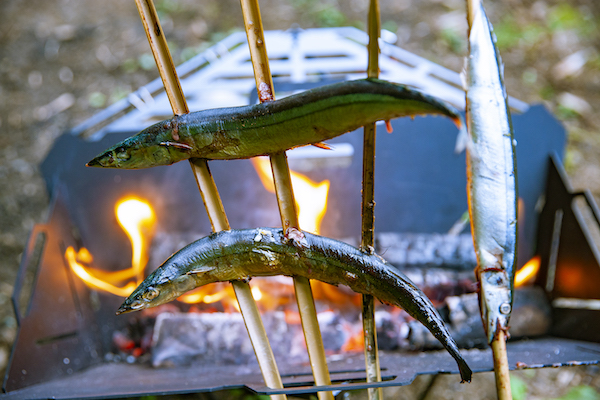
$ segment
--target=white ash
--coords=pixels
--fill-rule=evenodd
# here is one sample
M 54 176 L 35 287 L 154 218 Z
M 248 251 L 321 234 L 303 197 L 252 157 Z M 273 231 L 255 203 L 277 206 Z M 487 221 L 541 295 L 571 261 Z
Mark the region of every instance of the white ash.
M 487 347 L 487 342 L 480 315 L 478 294 L 474 293 L 457 296 L 450 296 L 445 300 L 446 306 L 440 309 L 451 334 L 460 348 Z M 538 287 L 523 287 L 515 290 L 515 296 L 511 316 L 509 332 L 512 338 L 533 337 L 543 335 L 548 332 L 551 322 L 551 308 L 543 290 Z M 414 321 L 409 323 L 410 331 L 408 340 L 413 348 L 441 348 L 441 344 L 433 336 L 422 324 Z
M 217 365 L 233 365 L 248 364 L 255 361 L 255 357 L 242 316 L 238 313 L 164 313 L 158 315 L 154 330 L 152 348 L 152 366 L 157 367 L 184 365 L 189 365 L 195 362 L 210 363 Z M 280 352 L 284 349 L 289 349 L 289 343 L 285 343 L 289 332 L 283 313 L 271 313 L 263 318 L 263 322 L 268 333 L 274 352 Z
M 376 235 L 376 252 L 389 262 L 400 268 L 405 267 L 431 267 L 462 270 L 472 270 L 476 265 L 476 260 L 471 234 L 454 235 L 442 234 L 401 233 L 385 232 Z

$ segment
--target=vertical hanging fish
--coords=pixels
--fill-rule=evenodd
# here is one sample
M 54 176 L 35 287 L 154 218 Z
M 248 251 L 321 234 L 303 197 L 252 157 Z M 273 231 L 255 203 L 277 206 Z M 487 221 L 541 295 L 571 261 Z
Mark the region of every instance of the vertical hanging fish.
M 482 5 L 475 12 L 469 35 L 469 55 L 466 67 L 466 111 L 469 136 L 467 146 L 467 187 L 471 227 L 478 264 L 476 273 L 480 288 L 480 307 L 485 330 L 489 344 L 501 329 L 507 333 L 513 298 L 513 285 L 516 257 L 517 235 L 517 184 L 514 134 L 503 79 L 503 67 L 495 45 L 495 37 Z

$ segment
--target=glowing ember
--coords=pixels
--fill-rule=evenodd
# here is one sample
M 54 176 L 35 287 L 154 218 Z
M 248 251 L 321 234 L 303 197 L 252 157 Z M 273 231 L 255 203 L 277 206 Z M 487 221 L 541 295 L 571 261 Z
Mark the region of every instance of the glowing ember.
M 351 327 L 345 327 L 346 330 L 349 330 L 351 335 L 347 341 L 342 345 L 341 351 L 346 352 L 359 352 L 363 351 L 364 347 L 364 335 L 362 329 L 356 330 L 358 329 L 351 329 Z
M 305 231 L 318 234 L 321 222 L 327 210 L 327 198 L 330 185 L 329 180 L 325 180 L 319 183 L 315 183 L 306 176 L 293 171 L 290 171 L 300 227 Z M 272 173 L 268 157 L 257 157 L 252 159 L 253 164 L 266 190 L 272 193 L 275 193 L 273 182 Z
M 66 250 L 65 256 L 70 267 L 87 285 L 95 289 L 105 291 L 120 296 L 127 297 L 141 283 L 144 277 L 144 271 L 147 261 L 148 244 L 151 238 L 156 219 L 154 212 L 148 202 L 134 197 L 128 197 L 118 202 L 115 207 L 115 212 L 118 222 L 131 240 L 132 248 L 132 263 L 130 268 L 119 271 L 105 271 L 82 265 L 89 264 L 94 260 L 87 249 L 83 248 L 76 252 L 71 246 Z M 129 282 L 123 286 L 117 286 L 116 283 L 124 281 L 135 277 L 136 282 Z
M 516 272 L 514 281 L 515 287 L 523 286 L 524 284 L 528 283 L 534 279 L 540 267 L 541 260 L 540 256 L 535 256 L 530 260 L 520 269 Z

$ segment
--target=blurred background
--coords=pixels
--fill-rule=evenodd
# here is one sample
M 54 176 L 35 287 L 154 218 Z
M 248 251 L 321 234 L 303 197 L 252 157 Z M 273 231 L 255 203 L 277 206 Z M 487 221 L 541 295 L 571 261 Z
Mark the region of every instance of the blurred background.
M 29 232 L 34 224 L 44 222 L 49 201 L 38 167 L 57 137 L 102 109 L 156 78 L 158 74 L 133 0 L 1 0 L 0 8 L 0 377 L 4 375 L 16 329 L 10 298 L 21 255 Z M 565 164 L 575 189 L 589 188 L 600 201 L 600 3 L 593 0 L 570 1 L 530 0 L 485 1 L 489 18 L 494 26 L 505 67 L 506 85 L 509 95 L 530 103 L 542 103 L 563 122 L 569 133 Z M 381 0 L 382 27 L 397 35 L 396 45 L 455 71 L 461 71 L 466 50 L 465 3 L 461 0 Z M 155 0 L 176 65 L 187 60 L 243 26 L 239 3 L 233 0 Z M 265 30 L 287 29 L 296 23 L 302 28 L 337 26 L 354 26 L 365 30 L 368 0 L 264 0 L 260 2 Z M 600 368 L 593 366 L 512 372 L 514 399 L 600 399 Z M 409 387 L 390 389 L 389 396 L 411 399 L 480 399 L 495 398 L 493 374 L 477 374 L 471 385 L 458 385 L 456 376 L 420 377 Z M 345 398 L 360 398 L 364 394 L 351 392 Z

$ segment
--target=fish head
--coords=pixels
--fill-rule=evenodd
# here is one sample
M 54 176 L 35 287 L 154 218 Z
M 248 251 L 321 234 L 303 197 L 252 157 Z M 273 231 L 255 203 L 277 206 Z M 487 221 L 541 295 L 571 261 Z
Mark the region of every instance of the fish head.
M 144 281 L 123 303 L 119 308 L 116 313 L 118 315 L 129 312 L 131 312 L 153 307 L 166 303 L 165 296 L 168 292 L 163 290 L 160 286 L 156 287 L 149 285 L 145 285 Z
M 190 260 L 194 258 L 190 253 L 190 248 L 193 253 L 193 242 L 170 257 L 141 283 L 123 303 L 117 311 L 117 315 L 124 313 L 155 307 L 176 299 L 185 293 L 195 288 L 219 281 L 224 281 L 235 279 L 236 275 L 221 276 L 224 271 L 225 275 L 231 268 L 219 268 L 199 262 L 191 265 Z
M 101 153 L 86 164 L 86 166 L 107 168 L 130 169 L 136 169 L 145 168 L 162 165 L 169 165 L 182 160 L 190 158 L 190 154 L 191 146 L 174 140 L 175 135 L 179 140 L 176 131 L 175 125 L 170 119 L 153 125 L 134 135 L 118 143 Z
M 199 283 L 196 274 L 182 273 L 174 273 L 173 269 L 168 266 L 164 267 L 167 261 L 144 280 L 124 302 L 117 311 L 117 315 L 124 313 L 155 307 L 164 304 L 173 300 L 190 290 L 202 285 L 203 283 Z

